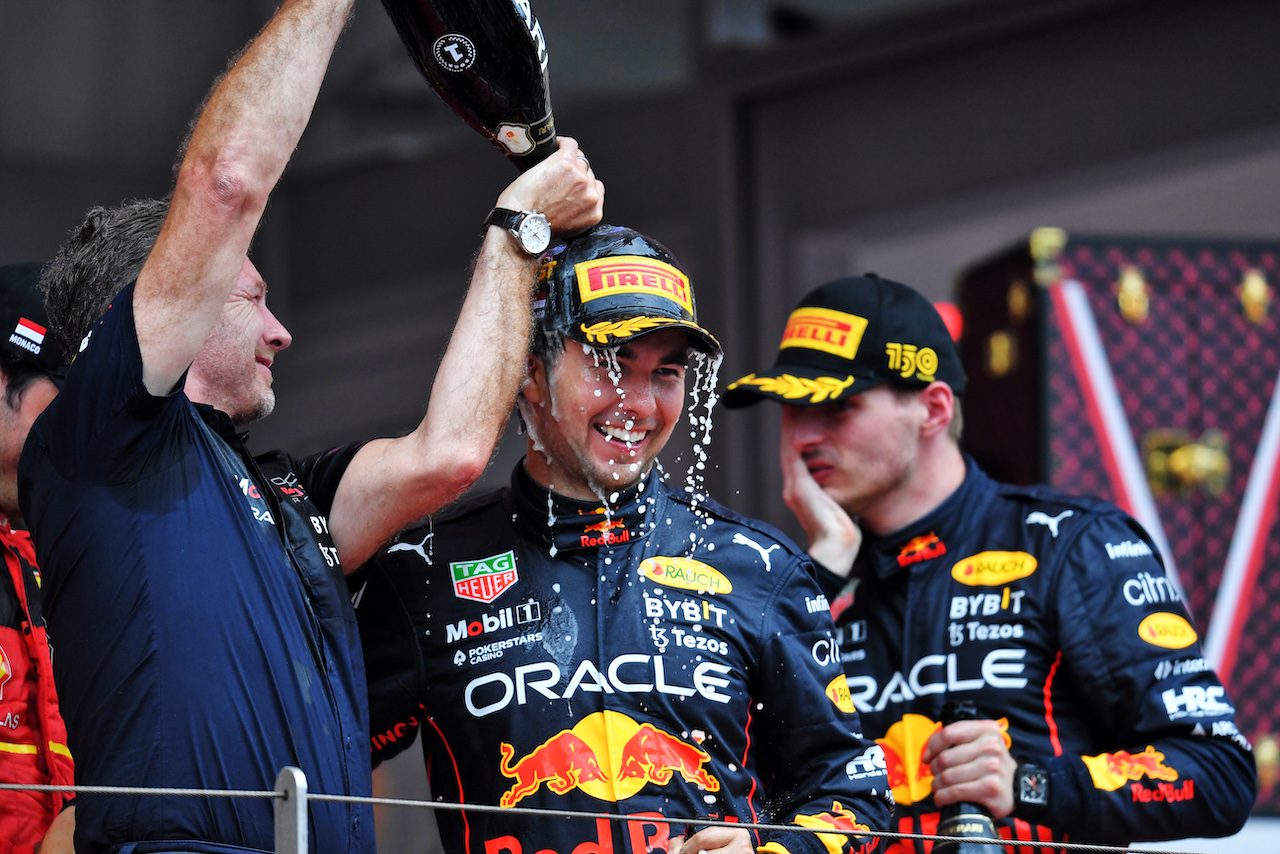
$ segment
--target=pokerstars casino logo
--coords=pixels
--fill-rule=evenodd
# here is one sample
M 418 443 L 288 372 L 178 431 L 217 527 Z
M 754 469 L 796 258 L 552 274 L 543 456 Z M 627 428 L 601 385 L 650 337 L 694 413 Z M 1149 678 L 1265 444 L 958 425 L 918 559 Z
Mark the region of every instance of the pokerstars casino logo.
M 490 603 L 519 580 L 513 550 L 474 561 L 462 561 L 449 563 L 455 595 L 459 598 L 485 603 Z

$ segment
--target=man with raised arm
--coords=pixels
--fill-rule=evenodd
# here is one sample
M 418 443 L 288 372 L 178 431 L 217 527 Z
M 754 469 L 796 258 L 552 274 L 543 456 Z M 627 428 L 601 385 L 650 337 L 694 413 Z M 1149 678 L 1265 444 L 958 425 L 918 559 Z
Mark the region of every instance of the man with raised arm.
M 365 685 L 358 638 L 343 579 L 400 527 L 455 498 L 480 474 L 506 420 L 521 374 L 534 257 L 503 228 L 489 227 L 424 419 L 415 431 L 298 461 L 281 452 L 252 457 L 236 430 L 272 410 L 272 363 L 291 337 L 266 306 L 266 286 L 246 254 L 264 206 L 305 126 L 352 0 L 287 0 L 216 86 L 196 123 L 170 200 L 91 212 L 44 277 L 51 323 L 75 357 L 62 394 L 37 422 L 20 463 L 20 497 L 43 566 L 58 682 L 80 785 L 270 790 L 282 766 L 300 766 L 313 793 L 370 794 Z M 266 799 L 83 795 L 77 803 L 77 852 L 272 850 L 272 802 Z M 573 233 L 599 220 L 603 190 L 572 140 L 563 140 L 557 153 L 507 186 L 497 204 L 547 220 L 555 233 Z M 375 834 L 369 807 L 315 802 L 309 816 L 313 852 L 372 852 Z

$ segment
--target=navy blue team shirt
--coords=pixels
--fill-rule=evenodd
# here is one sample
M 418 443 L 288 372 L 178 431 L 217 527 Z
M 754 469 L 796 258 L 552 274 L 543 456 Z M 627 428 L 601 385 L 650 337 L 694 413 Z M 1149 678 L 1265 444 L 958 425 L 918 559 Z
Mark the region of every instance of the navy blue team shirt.
M 225 414 L 190 401 L 179 387 L 163 398 L 147 393 L 129 288 L 117 296 L 70 369 L 64 388 L 33 427 L 19 466 L 20 505 L 36 542 L 59 691 L 80 785 L 270 790 L 284 765 L 300 766 L 313 793 L 371 795 L 365 678 L 356 625 L 325 515 L 356 445 L 298 462 L 279 452 L 252 458 Z M 77 801 L 76 850 L 96 854 L 124 843 L 148 840 L 193 840 L 265 850 L 273 849 L 273 804 L 267 799 L 81 795 Z M 374 833 L 371 809 L 335 803 L 311 804 L 310 850 L 319 854 L 372 854 Z M 193 843 L 182 850 L 218 850 Z

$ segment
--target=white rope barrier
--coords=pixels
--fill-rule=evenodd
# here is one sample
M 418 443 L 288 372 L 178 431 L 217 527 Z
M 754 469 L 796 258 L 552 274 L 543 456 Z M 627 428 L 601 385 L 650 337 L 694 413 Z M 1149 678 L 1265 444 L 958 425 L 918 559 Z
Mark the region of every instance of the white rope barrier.
M 872 830 L 852 832 L 829 828 L 811 828 L 799 826 L 717 820 L 704 817 L 631 816 L 610 813 L 459 803 L 455 802 L 308 793 L 305 776 L 300 769 L 290 766 L 280 771 L 274 791 L 262 791 L 94 786 L 61 786 L 0 783 L 0 791 L 11 790 L 153 796 L 257 798 L 275 800 L 275 854 L 306 854 L 308 847 L 307 804 L 312 801 L 493 813 L 597 820 L 602 818 L 614 822 L 642 821 L 648 823 L 705 827 L 711 826 L 764 831 L 804 832 L 878 838 L 891 841 L 936 842 L 947 837 Z M 1099 844 L 1030 840 L 966 838 L 966 842 L 1014 848 L 1038 848 L 1056 851 L 1104 852 L 1113 854 L 1205 854 L 1201 852 L 1131 848 Z

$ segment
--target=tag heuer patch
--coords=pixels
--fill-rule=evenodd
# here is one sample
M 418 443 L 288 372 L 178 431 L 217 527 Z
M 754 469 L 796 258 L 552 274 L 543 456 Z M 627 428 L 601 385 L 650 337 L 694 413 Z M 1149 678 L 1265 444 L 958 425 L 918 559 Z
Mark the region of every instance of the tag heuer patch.
M 491 603 L 518 580 L 514 550 L 474 561 L 465 561 L 449 563 L 455 594 L 460 598 L 485 603 Z

